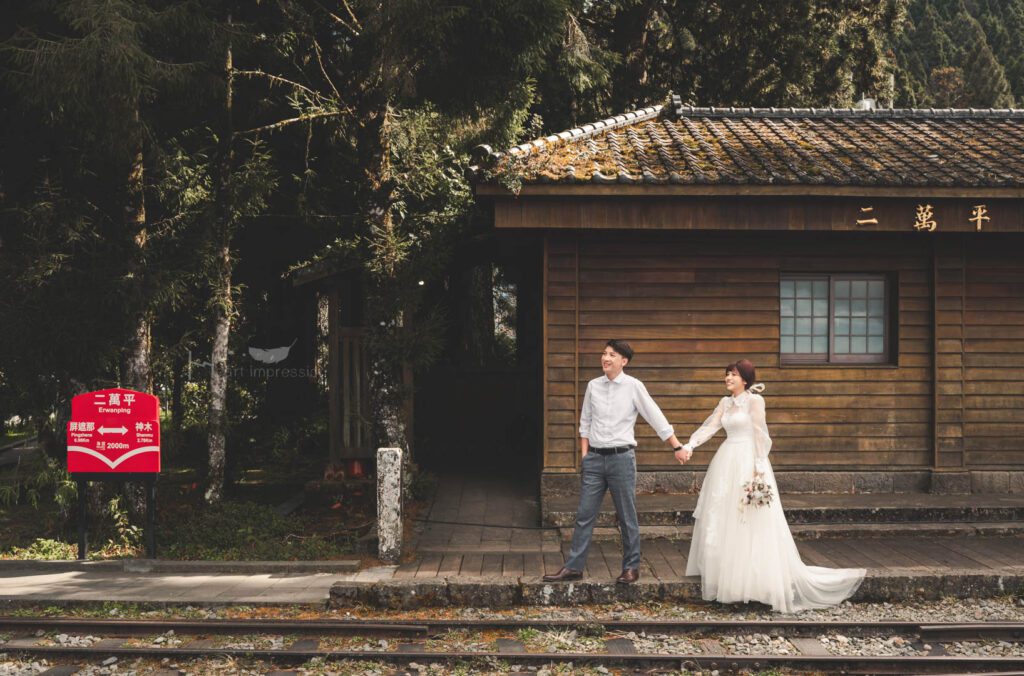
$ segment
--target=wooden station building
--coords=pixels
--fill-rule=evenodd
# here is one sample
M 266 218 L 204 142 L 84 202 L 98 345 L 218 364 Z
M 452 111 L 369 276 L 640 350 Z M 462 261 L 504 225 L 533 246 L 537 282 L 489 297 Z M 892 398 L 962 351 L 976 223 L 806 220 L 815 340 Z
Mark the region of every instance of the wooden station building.
M 491 203 L 498 232 L 542 239 L 542 340 L 543 444 L 542 496 L 573 492 L 579 483 L 578 419 L 586 383 L 600 374 L 598 356 L 608 338 L 628 339 L 637 354 L 626 370 L 643 381 L 684 440 L 704 420 L 724 393 L 723 366 L 740 357 L 752 359 L 764 384 L 774 468 L 784 492 L 1024 492 L 1024 110 L 717 109 L 685 107 L 677 99 L 495 153 L 485 148 L 477 168 L 477 194 Z M 639 490 L 694 490 L 723 435 L 700 447 L 689 464 L 680 467 L 647 425 L 637 421 Z

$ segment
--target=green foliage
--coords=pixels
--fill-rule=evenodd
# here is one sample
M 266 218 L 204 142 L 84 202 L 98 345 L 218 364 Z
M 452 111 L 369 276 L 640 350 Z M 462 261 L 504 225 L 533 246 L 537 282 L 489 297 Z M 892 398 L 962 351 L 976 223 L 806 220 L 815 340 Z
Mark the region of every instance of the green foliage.
M 565 33 L 548 70 L 540 78 L 542 99 L 550 132 L 663 100 L 670 90 L 682 96 L 684 102 L 706 106 L 820 106 L 852 104 L 862 91 L 881 95 L 892 69 L 886 58 L 887 44 L 898 29 L 904 0 L 804 0 L 782 3 L 748 0 L 726 3 L 647 2 L 639 0 L 593 3 L 577 0 L 566 23 Z
M 0 483 L 0 506 L 9 506 L 24 501 L 37 509 L 42 495 L 51 495 L 62 513 L 67 514 L 77 499 L 77 485 L 60 462 L 41 453 L 34 453 L 24 458 Z
M 897 65 L 895 105 L 919 107 L 1011 107 L 1024 101 L 1024 0 L 983 0 L 976 2 L 957 0 L 911 0 L 902 30 L 892 43 Z
M 536 628 L 531 627 L 527 627 L 518 630 L 518 640 L 527 643 L 538 637 L 540 633 Z
M 0 558 L 27 560 L 74 560 L 77 556 L 77 546 L 57 540 L 40 538 L 31 543 L 27 548 L 14 547 L 9 551 L 0 553 Z
M 408 485 L 407 490 L 407 495 L 410 500 L 425 500 L 432 496 L 437 484 L 437 475 L 431 472 L 416 468 Z
M 187 373 L 187 356 L 209 359 L 210 307 L 231 306 L 231 352 L 245 359 L 249 338 L 287 314 L 300 294 L 283 275 L 306 262 L 351 282 L 376 371 L 398 373 L 403 366 L 424 369 L 460 342 L 458 305 L 498 325 L 485 327 L 492 359 L 510 358 L 515 311 L 507 284 L 491 275 L 486 214 L 478 211 L 466 172 L 472 147 L 484 143 L 498 149 L 665 98 L 670 89 L 696 105 L 848 106 L 863 93 L 903 106 L 1001 106 L 1024 101 L 1024 0 L 829 0 L 698 2 L 552 0 L 376 2 L 352 0 L 337 12 L 318 2 L 198 3 L 191 1 L 61 0 L 45 3 L 14 3 L 4 16 L 12 27 L 0 47 L 0 327 L 0 355 L 0 411 L 38 420 L 53 450 L 59 448 L 71 395 L 122 382 L 123 360 L 137 313 L 152 317 L 154 391 L 175 407 L 177 457 L 202 466 L 209 406 L 208 366 Z M 299 458 L 323 461 L 323 419 L 296 422 L 282 414 L 269 379 L 232 373 L 228 391 L 229 454 L 237 465 L 295 466 Z M 65 511 L 74 497 L 74 483 L 54 465 L 23 467 L 0 482 L 0 504 L 44 503 L 51 492 Z M 138 538 L 117 509 L 110 512 L 111 548 L 131 549 Z M 208 551 L 240 556 L 256 545 L 229 541 Z M 496 181 L 518 193 L 518 172 L 511 162 Z M 398 399 L 408 393 L 393 383 L 371 390 Z M 143 221 L 126 223 L 129 205 L 144 206 Z M 309 406 L 324 408 L 313 383 Z M 142 174 L 127 178 L 134 161 L 141 161 Z M 277 553 L 308 546 L 294 539 Z M 227 275 L 221 265 L 226 247 L 231 259 Z M 180 551 L 207 551 L 194 542 Z
M 353 545 L 347 537 L 333 538 L 322 536 L 297 536 L 294 517 L 282 517 L 273 508 L 251 503 L 224 502 L 215 506 L 199 508 L 186 518 L 180 518 L 169 524 L 161 539 L 164 555 L 170 558 L 205 560 L 310 560 L 323 559 L 350 553 Z
M 176 63 L 157 46 L 161 34 L 173 34 L 174 29 L 190 23 L 184 13 L 190 10 L 186 2 L 163 12 L 148 3 L 129 0 L 65 0 L 56 4 L 46 22 L 46 31 L 23 26 L 2 48 L 13 67 L 5 73 L 21 94 L 23 100 L 54 120 L 71 119 L 82 137 L 102 151 L 123 155 L 138 141 L 138 111 L 144 97 L 152 97 L 157 87 L 172 82 L 180 86 L 195 68 L 194 64 Z
M 115 538 L 108 542 L 107 549 L 124 552 L 130 555 L 140 548 L 142 540 L 142 529 L 135 525 L 131 524 L 127 511 L 122 504 L 122 496 L 113 496 L 106 505 L 105 512 L 112 522 Z

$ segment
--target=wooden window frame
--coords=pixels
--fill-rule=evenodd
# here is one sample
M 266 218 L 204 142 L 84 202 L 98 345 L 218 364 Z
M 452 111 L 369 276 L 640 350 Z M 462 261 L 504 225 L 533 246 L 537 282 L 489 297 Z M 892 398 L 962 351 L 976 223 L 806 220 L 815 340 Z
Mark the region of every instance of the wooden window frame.
M 896 322 L 893 317 L 899 312 L 895 300 L 895 280 L 892 274 L 836 271 L 816 273 L 782 273 L 779 278 L 780 296 L 779 327 L 779 363 L 783 366 L 805 365 L 812 366 L 895 366 L 897 352 L 895 333 Z M 884 292 L 883 302 L 884 314 L 883 343 L 884 351 L 879 354 L 836 354 L 835 349 L 835 285 L 837 281 L 863 281 L 882 281 Z M 811 353 L 784 353 L 782 349 L 781 282 L 801 280 L 824 281 L 828 284 L 828 352 L 819 354 Z

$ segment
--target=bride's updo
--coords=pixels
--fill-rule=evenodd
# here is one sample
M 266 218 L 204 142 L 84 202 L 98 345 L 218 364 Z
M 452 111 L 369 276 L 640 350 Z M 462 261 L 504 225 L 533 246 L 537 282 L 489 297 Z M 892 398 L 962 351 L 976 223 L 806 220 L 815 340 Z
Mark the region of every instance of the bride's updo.
M 756 383 L 756 370 L 754 365 L 749 359 L 742 359 L 725 366 L 725 373 L 735 372 L 745 381 L 745 389 L 749 388 Z

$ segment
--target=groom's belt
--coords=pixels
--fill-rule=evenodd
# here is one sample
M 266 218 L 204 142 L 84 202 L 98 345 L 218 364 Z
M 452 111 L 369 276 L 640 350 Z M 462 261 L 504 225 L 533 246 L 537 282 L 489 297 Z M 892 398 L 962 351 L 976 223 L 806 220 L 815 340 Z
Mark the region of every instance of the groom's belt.
M 608 455 L 625 453 L 634 450 L 636 446 L 620 446 L 618 447 L 605 447 L 601 448 L 597 447 L 590 447 L 589 450 L 600 455 Z

